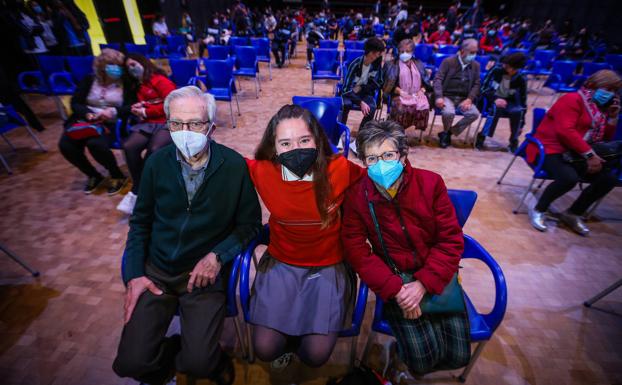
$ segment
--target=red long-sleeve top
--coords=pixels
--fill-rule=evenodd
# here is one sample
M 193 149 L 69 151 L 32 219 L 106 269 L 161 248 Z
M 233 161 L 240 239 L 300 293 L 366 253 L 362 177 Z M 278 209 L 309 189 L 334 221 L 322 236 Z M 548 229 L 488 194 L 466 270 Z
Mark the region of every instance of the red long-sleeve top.
M 580 154 L 588 152 L 592 147 L 583 139 L 585 135 L 592 125 L 592 120 L 581 96 L 577 93 L 567 93 L 558 99 L 554 105 L 548 110 L 539 126 L 537 128 L 535 136 L 543 145 L 545 154 L 560 154 L 570 150 Z M 531 163 L 535 161 L 538 151 L 535 144 L 529 144 L 526 149 L 527 161 Z M 616 126 L 607 124 L 604 135 L 605 140 L 611 140 L 615 134 Z
M 402 181 L 394 200 L 399 204 L 399 213 L 394 203 L 380 194 L 369 177 L 365 176 L 347 191 L 344 203 L 344 216 L 342 230 L 342 238 L 347 260 L 367 285 L 385 301 L 394 297 L 402 287 L 402 279 L 394 273 L 381 257 L 382 249 L 370 212 L 365 192 L 373 204 L 384 242 L 391 258 L 402 272 L 415 271 L 414 277 L 422 283 L 429 293 L 440 294 L 456 272 L 464 247 L 463 234 L 443 180 L 439 175 L 430 171 L 413 168 L 407 160 Z M 404 231 L 406 231 L 414 244 L 412 249 Z M 402 217 L 406 229 L 402 230 L 399 214 Z
M 322 229 L 320 214 L 316 204 L 313 182 L 307 181 L 283 181 L 281 165 L 270 161 L 247 160 L 250 175 L 258 193 L 269 211 L 270 239 L 268 250 L 271 256 L 284 263 L 299 266 L 329 266 L 343 261 L 343 249 L 340 237 L 341 224 L 340 209 L 346 189 L 364 175 L 365 170 L 341 156 L 337 156 L 331 160 L 328 166 L 328 176 L 332 191 L 330 198 L 331 205 L 329 212 L 337 217 L 328 227 Z
M 137 92 L 137 100 L 140 102 L 144 102 L 145 113 L 146 117 L 141 121 L 144 123 L 166 123 L 166 118 L 163 107 L 164 100 L 169 93 L 176 89 L 175 84 L 165 76 L 155 73 L 146 81 L 143 81 L 140 85 Z
M 501 39 L 497 36 L 496 35 L 494 39 L 490 40 L 485 36 L 480 39 L 479 47 L 483 50 L 483 51 L 489 53 L 495 51 L 495 47 L 501 49 L 503 45 Z
M 446 30 L 442 32 L 441 32 L 437 30 L 438 31 L 436 31 L 430 35 L 428 43 L 433 44 L 440 44 L 442 45 L 451 43 L 451 37 L 450 33 Z

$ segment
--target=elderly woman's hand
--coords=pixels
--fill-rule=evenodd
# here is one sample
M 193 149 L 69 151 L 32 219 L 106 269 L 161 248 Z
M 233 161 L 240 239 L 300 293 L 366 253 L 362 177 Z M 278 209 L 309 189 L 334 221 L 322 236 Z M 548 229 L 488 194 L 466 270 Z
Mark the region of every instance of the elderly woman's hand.
M 406 312 L 411 312 L 416 310 L 414 309 L 419 309 L 419 313 L 420 311 L 419 304 L 423 297 L 427 292 L 423 284 L 419 281 L 415 281 L 403 285 L 402 289 L 398 293 L 396 296 L 396 300 L 399 306 Z

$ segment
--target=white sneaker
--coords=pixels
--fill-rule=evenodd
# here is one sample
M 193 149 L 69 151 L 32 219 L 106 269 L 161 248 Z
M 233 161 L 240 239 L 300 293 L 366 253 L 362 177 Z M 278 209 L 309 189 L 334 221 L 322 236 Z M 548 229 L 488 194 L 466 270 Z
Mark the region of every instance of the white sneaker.
M 291 353 L 286 353 L 282 355 L 273 361 L 271 363 L 271 369 L 278 372 L 282 371 L 290 364 L 294 354 L 290 352 Z
M 136 195 L 130 191 L 125 196 L 121 201 L 116 208 L 120 211 L 128 215 L 131 215 L 132 213 L 137 199 L 137 195 Z
M 358 155 L 357 152 L 357 150 L 356 139 L 351 139 L 349 146 L 350 150 L 354 155 Z

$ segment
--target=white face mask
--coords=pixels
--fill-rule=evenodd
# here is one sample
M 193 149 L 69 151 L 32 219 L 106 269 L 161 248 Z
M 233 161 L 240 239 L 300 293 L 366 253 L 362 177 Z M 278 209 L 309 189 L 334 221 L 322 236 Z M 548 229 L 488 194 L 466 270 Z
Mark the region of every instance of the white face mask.
M 399 59 L 403 62 L 407 62 L 411 59 L 413 55 L 412 54 L 407 52 L 404 52 L 399 55 Z
M 171 132 L 171 137 L 175 145 L 185 158 L 189 159 L 197 155 L 204 149 L 208 142 L 208 137 L 211 127 L 210 128 L 207 134 L 184 130 Z

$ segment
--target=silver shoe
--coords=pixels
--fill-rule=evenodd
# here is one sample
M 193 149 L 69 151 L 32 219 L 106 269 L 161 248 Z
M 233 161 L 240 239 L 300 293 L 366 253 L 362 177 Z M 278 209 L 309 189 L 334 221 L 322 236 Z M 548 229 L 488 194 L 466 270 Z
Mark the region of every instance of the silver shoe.
M 565 225 L 569 227 L 575 232 L 580 235 L 584 236 L 588 236 L 590 232 L 589 228 L 586 225 L 582 220 L 580 216 L 573 214 L 567 210 L 560 214 L 559 218 Z
M 537 230 L 543 232 L 547 231 L 548 228 L 546 224 L 545 225 L 546 213 L 544 212 L 540 212 L 535 209 L 535 207 L 530 207 L 529 212 L 529 217 L 531 225 Z

